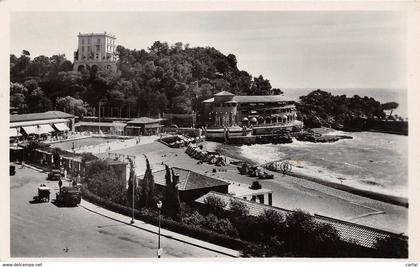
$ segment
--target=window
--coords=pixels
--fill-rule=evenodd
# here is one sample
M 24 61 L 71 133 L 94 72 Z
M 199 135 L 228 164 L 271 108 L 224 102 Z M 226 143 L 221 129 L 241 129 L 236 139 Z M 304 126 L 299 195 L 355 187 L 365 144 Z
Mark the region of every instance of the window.
M 81 42 L 82 44 L 86 43 L 83 41 L 85 41 L 82 37 Z
M 100 44 L 100 39 L 98 37 L 97 42 L 97 44 Z
M 88 44 L 90 44 L 90 39 L 86 39 L 88 40 Z
M 81 49 L 81 50 L 83 53 L 85 49 L 84 48 L 86 47 L 82 46 Z

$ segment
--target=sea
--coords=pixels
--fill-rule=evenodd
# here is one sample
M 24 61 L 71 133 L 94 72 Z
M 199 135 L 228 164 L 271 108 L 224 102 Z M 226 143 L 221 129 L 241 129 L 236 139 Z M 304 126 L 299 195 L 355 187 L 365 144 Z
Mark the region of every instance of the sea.
M 359 95 L 361 97 L 367 96 L 373 98 L 381 103 L 392 102 L 397 102 L 400 106 L 392 112 L 408 120 L 408 109 L 407 90 L 403 88 L 329 88 L 327 89 L 319 88 L 324 91 L 329 92 L 334 95 L 346 95 L 347 97 L 351 97 L 355 95 Z M 299 96 L 304 96 L 317 89 L 317 88 L 287 88 L 281 90 L 284 92 L 284 96 L 291 98 L 299 102 Z
M 259 163 L 281 160 L 287 160 L 293 165 L 292 171 L 320 179 L 342 184 L 356 188 L 367 190 L 393 196 L 408 198 L 408 136 L 369 132 L 351 132 L 335 131 L 328 134 L 342 134 L 352 136 L 354 139 L 345 139 L 332 143 L 313 143 L 294 140 L 289 144 L 259 144 L 248 146 L 244 145 L 233 149 L 243 157 Z

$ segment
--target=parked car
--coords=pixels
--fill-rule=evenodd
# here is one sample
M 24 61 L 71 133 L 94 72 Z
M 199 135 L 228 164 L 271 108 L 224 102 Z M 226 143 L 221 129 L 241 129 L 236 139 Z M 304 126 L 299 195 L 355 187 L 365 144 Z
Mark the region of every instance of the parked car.
M 52 180 L 56 181 L 61 179 L 62 175 L 60 171 L 61 170 L 55 169 L 54 169 L 49 173 L 48 174 L 47 180 Z
M 46 184 L 41 184 L 38 188 L 38 195 L 37 197 L 38 201 L 45 201 L 49 202 L 50 198 L 50 188 L 45 185 Z
M 57 194 L 56 197 L 56 203 L 62 206 L 76 206 L 81 203 L 81 191 L 79 187 L 73 186 L 63 186 Z
M 10 164 L 9 170 L 10 176 L 14 176 L 16 172 L 16 168 L 14 164 Z

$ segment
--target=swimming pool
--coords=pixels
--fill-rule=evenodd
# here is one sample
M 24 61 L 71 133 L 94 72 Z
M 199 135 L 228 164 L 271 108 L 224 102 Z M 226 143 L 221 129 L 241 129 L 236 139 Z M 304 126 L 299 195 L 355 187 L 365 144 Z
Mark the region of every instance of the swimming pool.
M 56 148 L 56 147 L 60 148 L 64 150 L 71 150 L 73 147 L 73 142 L 74 144 L 74 148 L 77 149 L 83 146 L 90 146 L 94 145 L 103 144 L 114 142 L 121 139 L 116 138 L 112 138 L 94 137 L 89 137 L 87 138 L 65 141 L 51 144 L 51 147 Z

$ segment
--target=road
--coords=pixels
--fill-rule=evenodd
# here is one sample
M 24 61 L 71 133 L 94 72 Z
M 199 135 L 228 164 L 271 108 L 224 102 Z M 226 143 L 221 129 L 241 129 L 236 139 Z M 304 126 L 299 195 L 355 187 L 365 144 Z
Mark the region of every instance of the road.
M 56 198 L 55 194 L 58 190 L 58 183 L 44 179 L 47 175 L 28 168 L 20 169 L 19 165 L 15 176 L 10 176 L 10 234 L 11 238 L 10 247 L 10 257 L 99 257 L 116 258 L 120 257 L 129 258 L 156 258 L 157 248 L 157 235 L 105 217 L 89 211 L 81 207 L 59 208 L 50 202 L 40 203 L 31 203 L 37 192 L 38 185 L 44 183 L 52 189 L 52 199 Z M 227 257 L 221 254 L 171 239 L 162 237 L 161 242 L 164 251 L 162 257 Z

